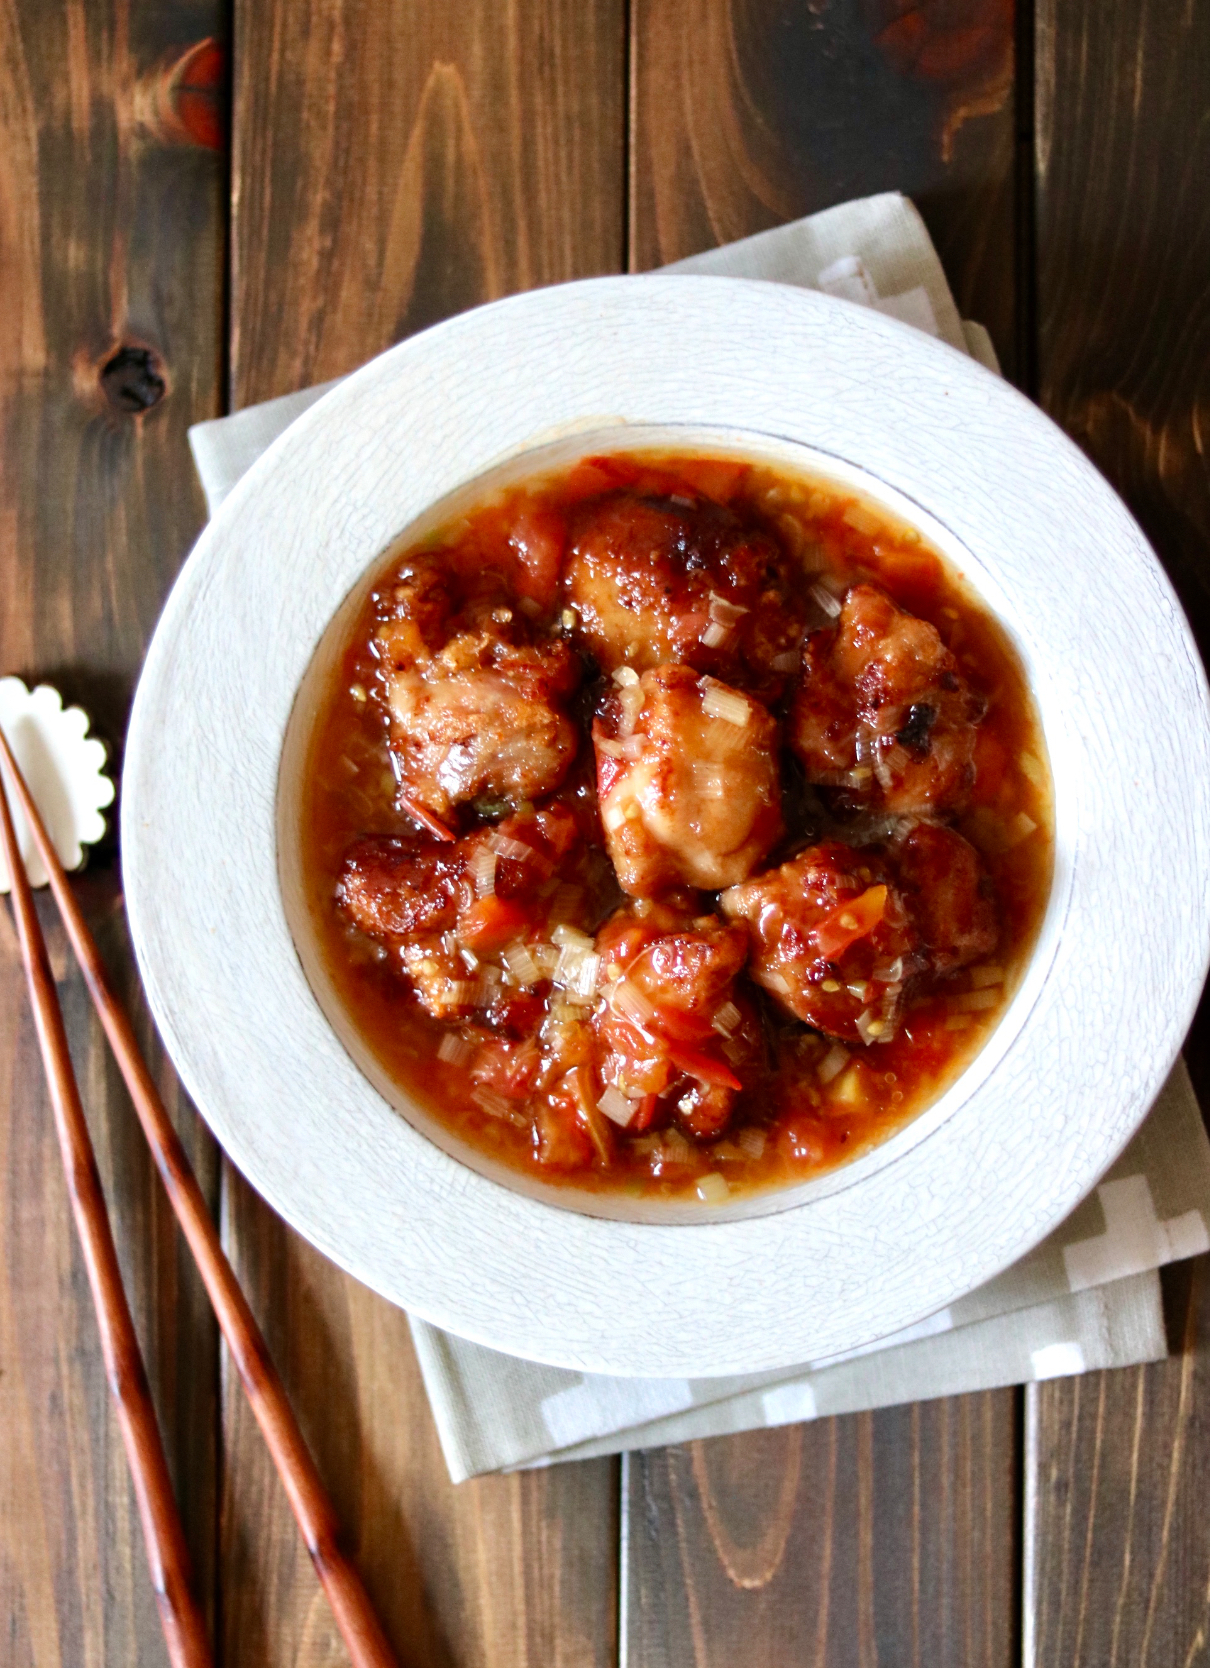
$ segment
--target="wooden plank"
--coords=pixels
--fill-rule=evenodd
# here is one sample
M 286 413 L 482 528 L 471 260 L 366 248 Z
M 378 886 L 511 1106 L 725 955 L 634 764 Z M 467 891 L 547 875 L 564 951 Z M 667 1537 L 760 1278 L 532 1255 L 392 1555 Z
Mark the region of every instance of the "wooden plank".
M 636 0 L 632 48 L 632 154 L 628 248 L 632 269 L 648 269 L 848 199 L 886 190 L 902 190 L 921 207 L 963 314 L 988 325 L 1007 375 L 1015 368 L 1015 260 L 1014 0 L 973 0 L 959 7 L 914 4 L 912 0 L 747 0 Z
M 134 678 L 161 600 L 203 517 L 185 443 L 186 425 L 218 411 L 225 162 L 216 149 L 215 57 L 189 50 L 220 27 L 223 8 L 212 0 L 184 0 L 174 7 L 133 7 L 124 0 L 7 0 L 0 17 L 0 671 L 49 680 L 92 713 L 100 733 L 118 749 Z M 119 1436 L 110 1410 L 90 1300 L 77 1248 L 7 909 L 0 913 L 0 1167 L 6 1239 L 0 1286 L 0 1597 L 6 1664 L 162 1663 L 164 1649 Z M 44 914 L 126 1282 L 158 1406 L 203 1604 L 213 1611 L 218 1350 L 204 1296 L 178 1236 L 58 925 Z M 80 885 L 90 920 L 120 986 L 139 1007 L 111 840 Z M 204 1187 L 218 1194 L 214 1148 L 165 1069 L 165 1091 Z
M 618 270 L 623 262 L 622 197 L 624 0 L 531 0 L 515 6 L 388 0 L 370 10 L 346 0 L 259 4 L 236 0 L 232 356 L 236 406 L 340 375 L 404 335 L 477 303 L 529 287 Z
M 1012 1397 L 980 1394 L 633 1455 L 629 1463 L 628 1660 L 652 1668 L 719 1668 L 744 1661 L 781 1667 L 805 1661 L 870 1668 L 877 1662 L 974 1668 L 1013 1662 L 1015 1445 Z
M 1038 356 L 1040 399 L 1120 490 L 1148 533 L 1183 599 L 1206 654 L 1207 207 L 1206 11 L 1142 0 L 1038 2 L 1037 23 Z M 1173 1359 L 1158 1366 L 1033 1387 L 1028 1402 L 1027 1486 L 1029 1554 L 1024 1626 L 1030 1662 L 1194 1664 L 1207 1662 L 1207 1277 L 1205 1260 L 1165 1272 Z M 1205 1000 L 1187 1050 L 1206 1108 Z
M 1029 1554 L 1025 1590 L 1025 1663 L 1030 1667 L 1062 1663 L 1079 1668 L 1131 1663 L 1146 1668 L 1193 1668 L 1208 1661 L 1207 1394 L 1208 1304 L 1207 1260 L 1199 1258 L 1166 1271 L 1165 1291 L 1172 1357 L 1166 1363 L 1029 1386 L 1027 1393 L 1026 1447 Z
M 605 1460 L 450 1485 L 402 1312 L 345 1275 L 284 1226 L 234 1171 L 227 1171 L 224 1226 L 238 1269 L 386 1630 L 406 1664 L 569 1668 L 613 1662 L 617 1533 L 617 1466 Z M 242 1391 L 224 1371 L 223 1620 L 228 1664 L 329 1666 L 347 1659 Z
M 231 370 L 238 405 L 344 372 L 406 333 L 461 308 L 526 286 L 619 269 L 623 250 L 623 0 L 534 0 L 522 7 L 397 2 L 370 8 L 328 0 L 241 4 L 236 7 Z M 609 1461 L 450 1486 L 402 1314 L 330 1266 L 279 1222 L 233 1172 L 228 1172 L 224 1218 L 228 1248 L 255 1305 L 391 1637 L 406 1663 L 589 1665 L 614 1658 L 617 1566 L 617 1465 Z M 283 1497 L 237 1389 L 224 1393 L 223 1631 L 228 1664 L 327 1664 L 345 1660 Z
M 1205 8 L 1167 6 L 1155 0 L 1116 0 L 1112 6 L 1039 0 L 1036 49 L 1039 390 L 1041 404 L 1085 450 L 1125 499 L 1155 547 L 1185 607 L 1205 660 L 1208 652 L 1207 296 L 1208 210 L 1206 70 L 1209 24 Z M 1185 1051 L 1205 1109 L 1209 1074 L 1206 991 Z
M 964 314 L 987 323 L 1008 371 L 1016 360 L 1014 7 L 996 0 L 958 10 L 842 0 L 793 8 L 772 0 L 742 6 L 699 0 L 637 0 L 633 32 L 629 252 L 632 267 L 648 268 L 855 196 L 900 188 L 921 206 Z M 810 1649 L 819 1663 L 910 1661 L 934 1664 L 1010 1661 L 1015 1637 L 1015 1394 L 1002 1392 L 637 1457 L 629 1467 L 626 1636 L 635 1662 L 661 1664 L 799 1660 Z M 760 1578 L 729 1562 L 731 1546 L 764 1549 Z
M 1038 0 L 1037 91 L 1039 393 L 1042 405 L 1082 446 L 1119 490 L 1149 535 L 1179 592 L 1206 654 L 1208 498 L 1206 455 L 1208 326 L 1207 311 L 1208 186 L 1206 81 L 1207 9 L 1155 0 Z

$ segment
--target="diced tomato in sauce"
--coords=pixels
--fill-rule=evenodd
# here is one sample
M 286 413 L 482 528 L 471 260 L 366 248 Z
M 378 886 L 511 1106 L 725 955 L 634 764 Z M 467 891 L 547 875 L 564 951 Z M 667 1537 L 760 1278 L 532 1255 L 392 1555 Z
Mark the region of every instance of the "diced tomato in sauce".
M 503 490 L 415 550 L 392 551 L 351 627 L 315 725 L 305 811 L 304 873 L 327 965 L 352 1021 L 386 1070 L 476 1152 L 562 1187 L 710 1201 L 799 1181 L 866 1150 L 920 1111 L 960 1072 L 992 1030 L 1028 959 L 1051 885 L 1051 812 L 1046 750 L 1022 669 L 1002 628 L 921 535 L 830 483 L 720 454 L 602 454 Z M 735 794 L 753 791 L 753 736 L 759 732 L 781 783 L 758 834 Z M 668 689 L 697 704 L 651 742 L 643 705 Z M 616 533 L 642 555 L 646 527 L 661 546 L 640 575 L 612 557 Z M 616 834 L 619 819 L 643 815 L 659 862 Z M 834 653 L 837 614 L 853 593 L 853 640 Z M 677 751 L 691 718 L 711 745 Z M 887 646 L 858 651 L 871 622 L 889 633 Z M 610 858 L 634 857 L 625 897 Z M 791 755 L 801 726 L 809 786 Z M 675 764 L 686 784 L 672 792 L 659 776 Z

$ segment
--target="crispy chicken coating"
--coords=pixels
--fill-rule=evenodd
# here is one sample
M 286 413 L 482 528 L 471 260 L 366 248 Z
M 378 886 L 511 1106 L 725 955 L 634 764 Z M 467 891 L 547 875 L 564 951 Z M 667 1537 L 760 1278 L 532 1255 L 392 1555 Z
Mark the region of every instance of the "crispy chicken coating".
M 409 801 L 440 819 L 461 803 L 482 797 L 515 805 L 553 792 L 563 780 L 576 753 L 579 738 L 566 706 L 582 675 L 579 659 L 567 643 L 557 639 L 536 640 L 526 619 L 508 604 L 481 601 L 458 611 L 449 580 L 434 561 L 418 559 L 405 568 L 393 590 L 391 615 L 379 626 L 375 640 L 382 670 L 380 695 L 388 715 L 389 743 L 404 805 Z
M 849 589 L 835 627 L 813 633 L 804 645 L 802 674 L 791 709 L 790 742 L 812 783 L 845 789 L 849 797 L 870 800 L 900 814 L 942 814 L 960 807 L 973 780 L 976 728 L 985 705 L 963 680 L 955 659 L 930 623 L 903 611 L 874 585 L 860 584 Z
M 622 491 L 588 503 L 574 521 L 564 579 L 565 596 L 578 618 L 578 635 L 607 673 L 625 664 L 643 672 L 665 663 L 682 663 L 771 701 L 780 695 L 797 668 L 803 616 L 782 550 L 764 532 L 745 528 L 733 514 L 712 503 L 646 498 Z
M 723 893 L 719 903 L 726 917 L 746 924 L 750 934 L 750 975 L 793 1015 L 828 1035 L 844 1039 L 890 1036 L 894 1031 L 896 1010 L 905 980 L 921 967 L 917 936 L 887 863 L 875 849 L 854 849 L 835 839 L 807 848 L 786 864 Z
M 719 1136 L 731 1119 L 743 1071 L 750 1077 L 761 1056 L 761 1033 L 754 1006 L 735 986 L 749 951 L 744 927 L 696 912 L 693 898 L 683 895 L 635 908 L 629 905 L 615 913 L 599 932 L 595 946 L 601 959 L 604 998 L 591 1020 L 598 1078 L 605 1092 L 612 1091 L 611 1115 L 633 1133 L 673 1119 L 698 1139 Z
M 900 888 L 932 970 L 942 975 L 980 960 L 996 950 L 998 927 L 992 884 L 974 847 L 955 830 L 921 821 L 907 835 L 894 853 Z
M 456 925 L 468 859 L 462 842 L 452 846 L 435 845 L 419 846 L 415 841 L 367 835 L 356 842 L 347 854 L 337 889 L 338 900 L 346 915 L 367 934 L 382 941 L 411 935 L 440 934 Z
M 414 986 L 421 1002 L 434 1017 L 450 1020 L 479 1015 L 509 1031 L 540 1020 L 543 1002 L 503 983 L 496 953 L 527 938 L 546 920 L 552 889 L 564 873 L 584 860 L 581 829 L 571 811 L 558 805 L 481 829 L 451 845 L 371 836 L 357 841 L 347 854 L 337 889 L 338 905 L 353 923 L 384 945 Z M 572 915 L 576 905 L 565 898 L 564 908 Z
M 598 793 L 607 847 L 623 890 L 634 896 L 652 896 L 679 884 L 711 891 L 746 879 L 782 832 L 776 721 L 758 701 L 681 665 L 666 665 L 646 672 L 605 697 L 592 728 L 598 773 Z

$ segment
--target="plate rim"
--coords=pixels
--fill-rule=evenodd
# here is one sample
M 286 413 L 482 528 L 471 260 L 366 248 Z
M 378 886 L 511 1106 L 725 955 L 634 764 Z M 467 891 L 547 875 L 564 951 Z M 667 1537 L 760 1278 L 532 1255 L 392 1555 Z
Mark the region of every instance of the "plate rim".
M 157 735 L 158 701 L 164 696 L 168 645 L 176 642 L 191 604 L 216 584 L 226 542 L 237 542 L 251 512 L 291 484 L 289 471 L 319 443 L 345 461 L 361 430 L 332 435 L 333 426 L 356 418 L 358 406 L 417 376 L 418 362 L 451 370 L 476 339 L 500 342 L 502 322 L 513 344 L 548 337 L 557 322 L 563 349 L 568 329 L 588 357 L 603 316 L 651 331 L 676 319 L 697 318 L 720 330 L 724 313 L 830 337 L 841 335 L 847 348 L 890 373 L 907 360 L 937 396 L 939 381 L 962 402 L 1016 413 L 1017 428 L 1045 439 L 1146 563 L 1169 631 L 1189 667 L 1193 641 L 1179 603 L 1154 554 L 1118 499 L 1066 437 L 1014 389 L 963 355 L 890 319 L 811 292 L 753 280 L 681 275 L 597 279 L 509 298 L 444 322 L 381 355 L 323 397 L 281 435 L 232 491 L 198 541 L 164 609 L 136 695 L 127 749 L 122 835 L 132 936 L 155 1018 L 187 1088 L 234 1161 L 287 1220 L 351 1273 L 424 1318 L 495 1348 L 581 1370 L 660 1376 L 705 1376 L 786 1366 L 811 1357 L 809 1329 L 801 1321 L 782 1342 L 759 1336 L 769 1325 L 745 1314 L 745 1340 L 709 1346 L 655 1335 L 651 1319 L 625 1342 L 582 1336 L 568 1349 L 552 1327 L 486 1313 L 482 1302 L 472 1315 L 434 1277 L 433 1259 L 423 1265 L 420 1281 L 404 1291 L 398 1270 L 388 1271 L 350 1241 L 348 1227 L 335 1233 L 314 1215 L 215 1102 L 226 1087 L 180 1020 L 182 1009 L 166 985 L 165 940 L 155 921 L 156 848 L 137 812 L 164 735 Z M 1176 1056 L 1185 1027 L 1170 1011 L 1163 1038 L 1129 1096 L 1133 1107 L 1075 1181 L 1058 1190 L 1010 1250 L 980 1265 L 977 1278 L 957 1282 L 935 1271 L 913 1313 L 867 1304 L 865 1318 L 828 1333 L 816 1356 L 858 1346 L 921 1318 L 996 1274 L 1061 1220 L 1133 1135 Z M 637 1230 L 643 1236 L 694 1236 L 716 1266 L 729 1251 L 746 1260 L 762 1253 L 749 1229 L 818 1210 L 811 1204 L 741 1223 Z M 1188 1022 L 1206 965 L 1196 955 L 1176 1003 Z M 446 1202 L 465 1210 L 479 1191 L 445 1175 Z M 1183 804 L 1200 826 L 1189 829 L 1192 856 L 1206 829 L 1196 788 Z M 570 1213 L 539 1205 L 548 1216 L 585 1222 Z M 642 1248 L 631 1243 L 626 1252 L 634 1263 Z M 948 526 L 938 506 L 925 507 Z M 812 1234 L 799 1232 L 800 1250 Z M 676 1330 L 677 1313 L 664 1318 Z

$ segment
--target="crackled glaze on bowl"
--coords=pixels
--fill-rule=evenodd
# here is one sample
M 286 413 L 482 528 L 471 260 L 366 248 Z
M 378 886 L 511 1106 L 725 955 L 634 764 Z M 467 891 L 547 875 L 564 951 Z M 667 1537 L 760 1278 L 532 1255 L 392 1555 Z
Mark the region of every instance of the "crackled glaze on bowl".
M 236 1163 L 285 1218 L 348 1270 L 425 1318 L 499 1349 L 583 1370 L 666 1376 L 756 1371 L 859 1346 L 945 1305 L 1017 1258 L 1070 1210 L 1136 1129 L 1178 1048 L 1204 969 L 1205 780 L 1189 761 L 1205 721 L 1201 671 L 1178 604 L 1136 525 L 1097 473 L 1044 417 L 987 371 L 887 319 L 807 292 L 737 280 L 668 277 L 594 281 L 516 298 L 455 319 L 385 354 L 312 407 L 248 473 L 199 542 L 166 609 L 140 685 L 127 753 L 123 844 L 132 928 L 154 1012 L 187 1086 Z M 1057 784 L 1057 879 L 1035 966 L 977 1065 L 923 1119 L 801 1204 L 745 1219 L 673 1224 L 608 1221 L 550 1205 L 467 1169 L 388 1107 L 327 1025 L 295 955 L 278 882 L 275 812 L 283 739 L 299 682 L 336 606 L 402 528 L 455 488 L 567 426 L 589 431 L 615 420 L 728 434 L 863 472 L 865 491 L 933 519 L 1016 638 L 1036 690 Z

